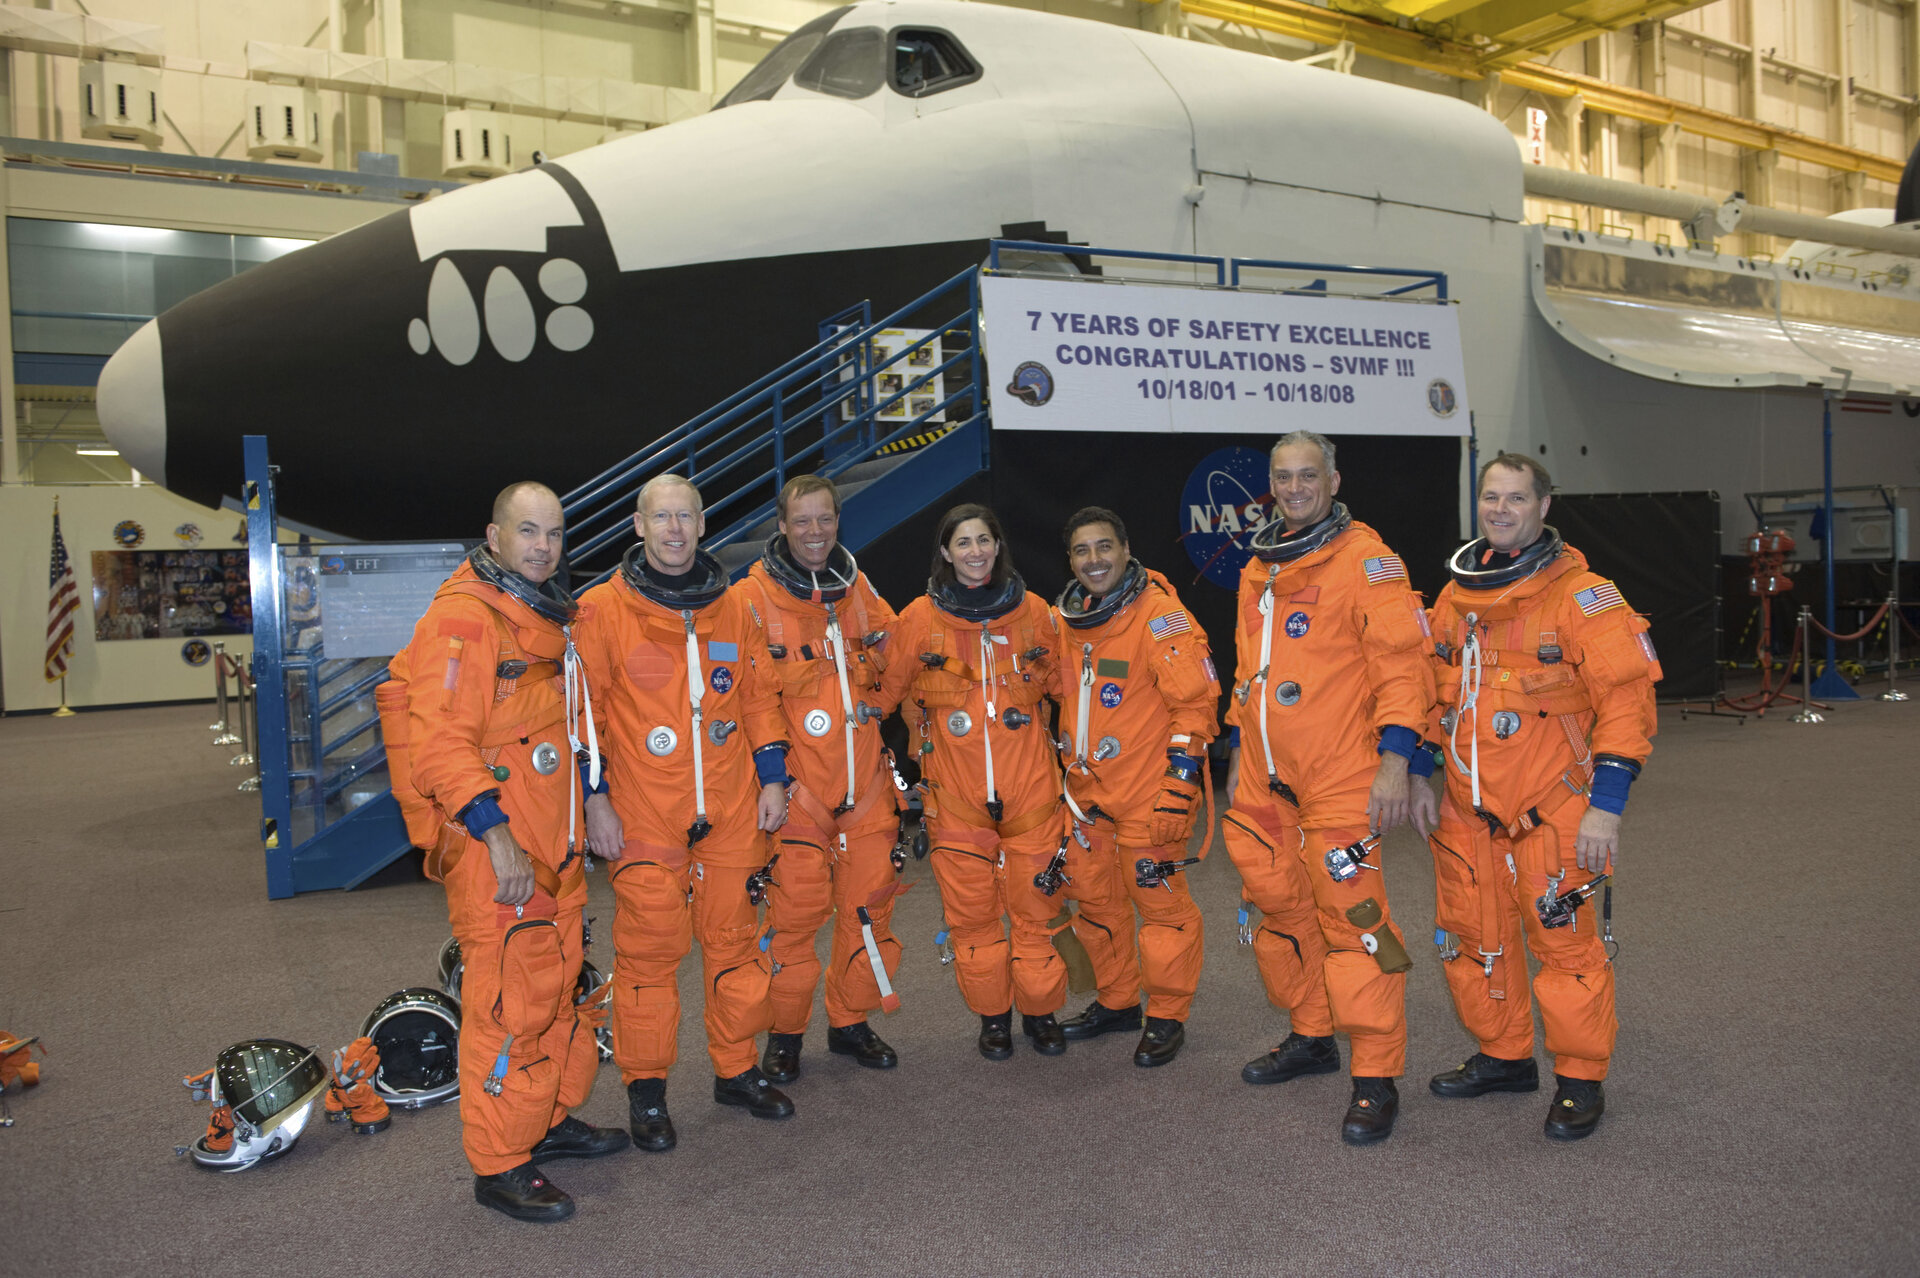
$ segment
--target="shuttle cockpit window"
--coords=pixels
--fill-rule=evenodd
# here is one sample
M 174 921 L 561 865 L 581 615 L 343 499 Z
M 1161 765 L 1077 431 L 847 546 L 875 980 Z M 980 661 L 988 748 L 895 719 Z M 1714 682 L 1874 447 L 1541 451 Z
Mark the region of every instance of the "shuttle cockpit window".
M 981 68 L 951 34 L 935 29 L 899 28 L 892 35 L 892 86 L 903 95 L 916 98 L 958 87 L 980 78 Z
M 780 43 L 715 105 L 718 109 L 746 102 L 771 98 L 822 44 L 834 24 L 853 7 L 849 5 L 835 9 L 804 24 Z
M 883 56 L 884 34 L 878 27 L 859 27 L 833 33 L 793 77 L 796 87 L 850 99 L 865 98 L 878 90 L 885 79 L 885 64 Z

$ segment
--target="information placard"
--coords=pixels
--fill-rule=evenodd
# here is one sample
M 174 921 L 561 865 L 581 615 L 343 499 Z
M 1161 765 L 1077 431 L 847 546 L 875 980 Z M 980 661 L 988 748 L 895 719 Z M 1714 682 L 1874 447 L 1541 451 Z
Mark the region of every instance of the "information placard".
M 314 547 L 309 555 L 287 555 L 288 617 L 299 648 L 298 632 L 317 626 L 327 660 L 393 656 L 410 641 L 414 628 L 440 586 L 463 562 L 467 549 L 458 542 Z
M 1456 306 L 1434 302 L 985 276 L 981 282 L 985 347 L 991 370 L 990 399 L 995 429 L 1272 434 L 1303 428 L 1329 434 L 1466 435 L 1470 424 Z

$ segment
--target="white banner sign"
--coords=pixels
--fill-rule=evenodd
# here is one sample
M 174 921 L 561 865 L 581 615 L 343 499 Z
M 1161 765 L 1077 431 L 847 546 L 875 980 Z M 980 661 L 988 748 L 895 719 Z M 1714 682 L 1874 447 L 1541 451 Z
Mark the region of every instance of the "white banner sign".
M 1070 431 L 1281 433 L 1306 428 L 1326 434 L 1467 435 L 1469 417 L 1456 308 L 1444 304 L 985 276 L 980 283 L 994 428 Z

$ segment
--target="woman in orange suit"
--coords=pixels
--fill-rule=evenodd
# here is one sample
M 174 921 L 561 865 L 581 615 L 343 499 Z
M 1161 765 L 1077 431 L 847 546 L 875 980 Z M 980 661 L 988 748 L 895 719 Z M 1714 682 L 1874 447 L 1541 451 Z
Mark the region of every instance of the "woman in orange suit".
M 1042 1055 L 1061 1055 L 1067 1043 L 1054 1014 L 1064 1006 L 1068 978 L 1047 926 L 1059 907 L 1033 884 L 1058 849 L 1062 830 L 1061 779 L 1041 700 L 1059 695 L 1055 624 L 1044 601 L 1029 592 L 1014 568 L 998 517 L 984 505 L 964 504 L 947 511 L 939 527 L 927 591 L 904 609 L 889 647 L 892 655 L 882 686 L 886 706 L 902 705 L 921 763 L 933 868 L 942 895 L 956 973 L 963 996 L 982 1022 L 977 1047 L 990 1060 L 1006 1060 L 1012 1053 L 1011 1016 L 1017 1005 L 1024 1033 Z

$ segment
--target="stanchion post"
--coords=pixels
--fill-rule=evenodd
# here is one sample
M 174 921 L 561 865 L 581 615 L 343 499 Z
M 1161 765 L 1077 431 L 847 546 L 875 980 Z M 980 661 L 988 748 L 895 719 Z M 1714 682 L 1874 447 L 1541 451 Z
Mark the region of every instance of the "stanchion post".
M 1814 702 L 1812 698 L 1811 607 L 1803 604 L 1799 611 L 1799 623 L 1801 634 L 1802 684 L 1802 708 L 1792 716 L 1792 723 L 1819 723 L 1824 721 L 1824 716 L 1814 709 Z
M 230 759 L 230 766 L 252 765 L 255 761 L 253 746 L 253 707 L 256 701 L 251 681 L 243 667 L 237 673 L 239 693 L 239 720 L 241 753 Z
M 244 759 L 250 773 L 235 787 L 239 792 L 256 792 L 261 786 L 260 772 L 257 757 L 257 744 L 259 737 L 257 691 L 250 672 L 247 674 L 247 685 L 249 692 L 246 703 Z
M 1896 568 L 1887 604 L 1888 650 L 1888 688 L 1876 697 L 1882 702 L 1901 702 L 1909 699 L 1909 695 L 1897 687 L 1897 667 L 1899 659 L 1899 634 L 1902 622 L 1899 610 L 1898 573 L 1896 560 Z
M 216 676 L 219 681 L 219 698 L 221 719 L 220 730 L 213 743 L 217 746 L 240 745 L 243 739 L 233 722 L 235 706 L 233 701 L 239 696 L 240 674 L 238 663 L 224 654 L 224 643 L 216 646 L 214 662 L 219 669 Z M 235 692 L 231 698 L 226 689 L 228 677 L 232 676 L 235 686 Z
M 214 674 L 216 691 L 216 701 L 219 721 L 209 726 L 209 730 L 216 733 L 215 744 L 219 744 L 218 735 L 228 732 L 228 701 L 225 672 L 225 648 L 224 641 L 216 641 L 213 645 L 213 657 L 210 663 Z

